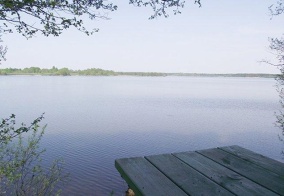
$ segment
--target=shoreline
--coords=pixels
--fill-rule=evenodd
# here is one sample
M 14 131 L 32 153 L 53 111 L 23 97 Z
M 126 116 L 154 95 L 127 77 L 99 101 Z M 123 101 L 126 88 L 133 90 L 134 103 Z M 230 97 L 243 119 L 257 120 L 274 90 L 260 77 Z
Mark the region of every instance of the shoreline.
M 72 73 L 67 75 L 61 74 L 48 74 L 28 73 L 16 73 L 0 74 L 0 76 L 80 76 L 99 77 L 103 77 L 101 76 L 108 77 L 124 76 L 141 77 L 230 77 L 237 78 L 235 77 L 248 78 L 275 78 L 279 76 L 279 74 L 256 74 L 252 73 L 236 74 L 206 74 L 186 73 L 157 73 L 153 74 L 145 72 L 133 73 L 127 73 L 125 72 L 122 74 L 105 75 L 103 74 L 101 75 L 97 74 L 91 75 L 93 74 L 72 74 Z

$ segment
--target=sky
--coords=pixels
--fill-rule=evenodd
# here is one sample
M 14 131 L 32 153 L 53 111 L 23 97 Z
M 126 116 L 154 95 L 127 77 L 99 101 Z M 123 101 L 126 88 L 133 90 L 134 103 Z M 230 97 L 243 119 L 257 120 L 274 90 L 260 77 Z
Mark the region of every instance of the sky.
M 137 7 L 128 4 L 128 1 L 117 1 L 118 11 L 108 13 L 110 20 L 86 20 L 86 26 L 90 28 L 100 28 L 99 32 L 89 37 L 74 29 L 69 29 L 58 37 L 45 37 L 39 34 L 28 40 L 17 33 L 2 35 L 3 45 L 8 45 L 7 61 L 1 63 L 0 68 L 21 68 L 34 66 L 42 68 L 50 68 L 54 66 L 60 68 L 67 67 L 75 70 L 79 69 L 98 68 L 117 71 L 163 72 L 206 73 L 280 73 L 276 67 L 260 62 L 262 60 L 269 60 L 273 61 L 274 57 L 269 49 L 268 37 L 281 37 L 284 31 L 283 21 L 284 17 L 280 16 L 271 18 L 268 7 L 277 0 L 237 0 L 221 0 L 215 1 L 203 0 L 201 8 L 192 1 L 187 0 L 185 8 L 181 10 L 183 14 L 175 15 L 169 10 L 170 18 L 161 17 L 153 20 L 148 19 L 152 13 L 151 8 Z

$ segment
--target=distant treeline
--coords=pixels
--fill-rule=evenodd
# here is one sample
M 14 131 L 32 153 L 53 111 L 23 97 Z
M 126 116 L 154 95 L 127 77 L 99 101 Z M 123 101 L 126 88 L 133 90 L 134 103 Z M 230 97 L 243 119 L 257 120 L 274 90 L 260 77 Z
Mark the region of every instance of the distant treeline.
M 94 68 L 83 70 L 72 70 L 67 68 L 63 68 L 59 69 L 53 66 L 51 69 L 46 69 L 44 68 L 42 69 L 38 67 L 33 67 L 21 69 L 14 68 L 10 68 L 0 69 L 0 75 L 54 75 L 52 76 L 59 75 L 63 76 L 78 75 L 85 75 L 102 76 L 106 76 L 111 75 L 109 76 L 118 75 L 113 71 L 106 70 Z
M 46 69 L 44 68 L 42 69 L 38 67 L 32 67 L 21 69 L 14 68 L 10 68 L 0 69 L 0 75 L 46 75 L 57 76 L 55 75 L 62 76 L 78 75 L 91 76 L 158 76 L 162 77 L 167 76 L 181 76 L 202 77 L 257 77 L 274 78 L 278 76 L 277 74 L 260 74 L 250 73 L 228 74 L 216 74 L 194 73 L 171 73 L 149 72 L 117 72 L 110 70 L 105 70 L 97 68 L 93 68 L 82 70 L 72 70 L 67 68 L 63 68 L 59 69 L 54 66 L 50 69 Z

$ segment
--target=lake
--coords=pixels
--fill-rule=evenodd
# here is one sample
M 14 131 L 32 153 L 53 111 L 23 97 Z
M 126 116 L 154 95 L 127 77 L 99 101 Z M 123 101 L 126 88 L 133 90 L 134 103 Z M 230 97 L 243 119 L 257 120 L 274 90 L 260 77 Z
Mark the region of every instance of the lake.
M 0 76 L 0 118 L 6 118 L 12 113 L 16 114 L 18 123 L 22 122 L 29 123 L 45 111 L 45 118 L 42 125 L 47 124 L 42 146 L 47 150 L 44 159 L 47 163 L 52 159 L 62 157 L 65 161 L 65 170 L 70 173 L 71 180 L 68 185 L 63 188 L 63 195 L 107 195 L 114 191 L 114 195 L 124 195 L 127 185 L 116 170 L 114 166 L 114 160 L 118 158 L 203 149 L 229 145 L 238 145 L 283 162 L 284 155 L 280 155 L 284 144 L 277 138 L 282 131 L 273 124 L 276 120 L 275 113 L 280 109 L 279 98 L 275 88 L 275 79 L 259 78 L 200 77 L 88 77 L 74 76 L 70 77 L 48 76 Z

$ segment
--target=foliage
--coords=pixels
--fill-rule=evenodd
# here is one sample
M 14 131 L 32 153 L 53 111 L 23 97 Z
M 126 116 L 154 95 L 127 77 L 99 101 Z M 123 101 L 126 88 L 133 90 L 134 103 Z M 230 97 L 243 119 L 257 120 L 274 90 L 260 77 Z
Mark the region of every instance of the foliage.
M 117 75 L 114 71 L 109 70 L 105 70 L 97 68 L 90 68 L 92 69 L 80 70 L 73 72 L 76 73 L 79 75 L 89 75 L 98 76 L 102 76 Z
M 269 8 L 270 12 L 272 16 L 276 16 L 281 15 L 284 11 L 284 0 L 279 0 L 274 4 L 272 4 Z
M 270 41 L 270 47 L 271 51 L 275 54 L 276 62 L 277 63 L 269 63 L 271 62 L 268 63 L 278 67 L 281 73 L 277 78 L 277 90 L 279 94 L 280 99 L 279 103 L 280 102 L 282 110 L 281 110 L 277 113 L 276 114 L 277 121 L 276 122 L 276 126 L 278 126 L 281 130 L 282 131 L 280 135 L 279 134 L 279 139 L 284 142 L 284 110 L 283 112 L 284 106 L 284 39 L 282 38 L 271 38 Z M 284 155 L 284 150 L 282 152 Z
M 5 56 L 7 52 L 7 47 L 5 46 L 0 45 L 0 63 L 2 59 L 3 60 L 6 60 Z M 1 35 L 0 33 L 0 42 L 2 42 Z M 0 32 L 1 34 L 1 30 Z
M 268 63 L 274 66 L 278 67 L 281 73 L 277 78 L 277 91 L 279 92 L 280 102 L 282 109 L 277 113 L 276 114 L 277 121 L 276 122 L 276 126 L 278 126 L 281 130 L 281 134 L 279 134 L 279 137 L 280 141 L 284 142 L 284 110 L 283 112 L 284 106 L 284 37 L 279 37 L 281 38 L 270 38 L 270 49 L 275 56 L 276 62 L 272 63 L 273 62 L 265 61 Z M 278 0 L 277 2 L 269 7 L 270 12 L 272 16 L 279 16 L 283 14 L 284 10 L 284 0 Z M 282 152 L 284 156 L 284 148 Z
M 1 32 L 7 32 L 11 33 L 15 31 L 28 38 L 33 36 L 38 32 L 40 32 L 46 36 L 52 35 L 57 36 L 61 34 L 63 30 L 73 27 L 89 35 L 98 30 L 96 29 L 89 31 L 84 25 L 83 18 L 87 17 L 92 20 L 97 18 L 108 19 L 107 15 L 99 13 L 99 10 L 104 11 L 113 11 L 117 10 L 117 6 L 112 3 L 108 3 L 108 1 L 100 0 L 25 0 L 0 0 L 0 18 L 3 22 L 0 27 Z M 160 16 L 168 16 L 166 10 L 172 8 L 174 13 L 174 14 L 181 13 L 179 9 L 184 7 L 185 1 L 179 0 L 129 0 L 129 4 L 140 7 L 143 6 L 148 6 L 152 7 L 154 14 L 149 18 L 154 18 Z M 193 1 L 201 6 L 200 0 Z
M 99 30 L 97 29 L 87 29 L 84 25 L 83 19 L 89 18 L 91 20 L 99 18 L 104 19 L 108 19 L 107 15 L 102 14 L 97 10 L 109 11 L 113 11 L 117 9 L 117 6 L 102 0 L 31 0 L 0 0 L 0 36 L 5 33 L 10 33 L 17 32 L 26 37 L 26 38 L 30 38 L 39 32 L 46 36 L 52 35 L 55 36 L 59 36 L 65 29 L 69 29 L 70 27 L 74 27 L 78 30 L 88 35 L 90 35 Z M 0 61 L 5 59 L 5 55 L 8 47 L 0 46 Z
M 98 19 L 109 19 L 107 13 L 108 12 L 117 10 L 118 6 L 105 0 L 0 0 L 0 36 L 5 33 L 12 33 L 17 32 L 29 39 L 39 32 L 46 36 L 52 35 L 55 36 L 59 36 L 63 31 L 72 27 L 88 35 L 90 35 L 99 30 L 97 28 L 91 29 L 85 27 L 84 21 L 88 18 L 91 20 Z M 181 0 L 129 0 L 129 4 L 139 7 L 145 6 L 146 7 L 151 6 L 154 13 L 149 17 L 152 19 L 161 16 L 168 17 L 167 9 L 172 9 L 175 14 L 181 13 L 180 8 L 184 8 L 185 1 Z M 5 59 L 5 55 L 8 47 L 0 46 L 0 62 Z M 193 1 L 201 6 L 200 0 Z
M 44 133 L 45 126 L 40 130 L 39 124 L 43 118 L 43 115 L 33 121 L 29 127 L 22 123 L 19 128 L 15 128 L 16 123 L 15 119 L 15 115 L 12 114 L 8 119 L 2 119 L 0 126 L 0 194 L 11 195 L 53 195 L 60 192 L 57 191 L 55 186 L 59 183 L 63 183 L 66 179 L 66 175 L 62 172 L 62 161 L 58 160 L 54 161 L 50 168 L 44 169 L 41 162 L 41 157 L 44 152 L 45 151 L 39 148 L 39 143 Z
M 107 3 L 107 1 L 97 0 L 74 0 L 72 1 L 64 0 L 2 0 L 0 2 L 0 18 L 3 22 L 0 27 L 1 32 L 7 32 L 11 33 L 15 31 L 19 33 L 28 38 L 34 36 L 35 33 L 40 32 L 46 36 L 52 35 L 57 36 L 61 34 L 63 30 L 72 27 L 72 26 L 85 33 L 88 35 L 93 32 L 86 29 L 83 22 L 82 17 L 86 16 L 91 19 L 100 18 L 108 18 L 96 11 L 100 9 L 104 10 L 113 11 L 117 9 L 117 7 L 111 3 Z
M 46 75 L 59 75 L 63 76 L 76 75 L 87 75 L 100 76 L 117 75 L 116 72 L 109 70 L 105 70 L 97 68 L 93 68 L 84 70 L 74 70 L 76 71 L 67 68 L 63 68 L 59 69 L 54 66 L 50 69 L 42 69 L 38 67 L 33 67 L 21 69 L 11 68 L 0 69 L 0 75 Z
M 70 72 L 68 68 L 61 68 L 63 69 L 59 69 L 57 72 L 58 75 L 66 76 L 70 75 Z
M 117 72 L 110 70 L 105 70 L 97 68 L 93 68 L 84 70 L 73 70 L 66 68 L 59 69 L 54 66 L 50 69 L 41 69 L 38 67 L 33 67 L 21 69 L 10 68 L 0 69 L 0 75 L 34 75 L 34 74 L 38 75 L 67 76 L 71 75 L 92 76 L 149 76 L 153 77 L 156 76 L 160 77 L 171 76 L 179 76 L 202 77 L 257 77 L 274 78 L 279 76 L 280 75 L 272 74 L 249 74 L 251 73 L 243 74 L 216 74 L 194 73 L 172 73 L 150 72 Z
M 148 7 L 148 6 L 152 8 L 154 13 L 149 17 L 149 19 L 153 19 L 158 17 L 163 16 L 167 18 L 169 15 L 167 10 L 171 8 L 174 14 L 174 15 L 179 14 L 181 13 L 180 9 L 183 8 L 186 2 L 187 1 L 179 0 L 129 0 L 129 3 L 139 7 L 143 6 Z M 201 0 L 194 0 L 195 4 L 198 4 L 201 8 Z

